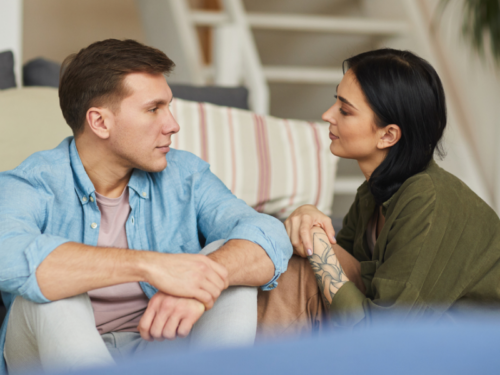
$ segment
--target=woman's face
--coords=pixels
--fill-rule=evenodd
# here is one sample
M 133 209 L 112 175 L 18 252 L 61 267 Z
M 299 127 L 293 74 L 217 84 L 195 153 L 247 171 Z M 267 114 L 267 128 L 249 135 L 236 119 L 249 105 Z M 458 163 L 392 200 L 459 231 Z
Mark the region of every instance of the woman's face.
M 334 105 L 323 114 L 322 119 L 330 124 L 330 138 L 332 142 L 329 148 L 334 155 L 345 158 L 355 159 L 359 162 L 379 159 L 385 155 L 386 151 L 377 147 L 383 134 L 383 129 L 377 127 L 375 123 L 375 115 L 368 104 L 355 76 L 349 69 L 337 88 L 337 99 Z

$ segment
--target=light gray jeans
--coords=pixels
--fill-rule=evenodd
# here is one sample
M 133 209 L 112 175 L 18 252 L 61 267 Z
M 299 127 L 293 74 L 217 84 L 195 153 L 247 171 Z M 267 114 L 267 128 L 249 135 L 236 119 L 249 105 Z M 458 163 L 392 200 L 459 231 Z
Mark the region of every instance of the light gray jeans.
M 146 350 L 166 353 L 175 350 L 185 350 L 208 347 L 212 348 L 232 346 L 252 345 L 255 339 L 257 323 L 257 287 L 230 287 L 222 293 L 211 310 L 205 312 L 194 326 L 189 336 L 183 339 L 149 342 L 141 339 L 139 333 L 131 332 L 113 332 L 100 335 L 96 328 L 92 306 L 87 293 L 46 304 L 38 304 L 28 301 L 21 297 L 17 297 L 12 306 L 8 324 L 4 355 L 9 373 L 14 374 L 28 370 L 59 371 L 71 371 L 87 367 L 111 365 L 122 359 L 129 358 Z M 223 240 L 211 243 L 202 250 L 202 254 L 208 254 L 222 246 Z

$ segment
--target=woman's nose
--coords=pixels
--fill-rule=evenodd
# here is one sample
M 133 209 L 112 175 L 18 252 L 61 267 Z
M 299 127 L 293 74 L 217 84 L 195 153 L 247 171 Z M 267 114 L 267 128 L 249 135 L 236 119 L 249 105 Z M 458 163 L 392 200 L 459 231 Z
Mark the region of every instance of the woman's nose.
M 324 112 L 322 116 L 322 120 L 326 122 L 332 123 L 332 124 L 336 122 L 335 117 L 334 119 L 333 112 L 334 106 L 333 106 L 328 109 L 328 110 Z

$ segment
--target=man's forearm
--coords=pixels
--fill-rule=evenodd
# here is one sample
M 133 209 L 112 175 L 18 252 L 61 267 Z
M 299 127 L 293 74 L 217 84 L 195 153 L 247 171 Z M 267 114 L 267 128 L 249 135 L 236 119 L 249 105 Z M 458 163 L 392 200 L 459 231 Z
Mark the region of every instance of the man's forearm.
M 118 284 L 144 280 L 144 273 L 141 267 L 144 256 L 141 251 L 113 248 L 103 248 L 84 245 L 79 243 L 69 242 L 58 247 L 40 264 L 36 272 L 37 281 L 44 296 L 50 300 L 57 300 L 77 295 L 95 289 Z
M 39 266 L 36 272 L 37 281 L 44 296 L 51 301 L 69 297 L 99 288 L 129 282 L 144 281 L 149 283 L 164 293 L 179 297 L 193 298 L 203 303 L 206 309 L 210 309 L 221 291 L 228 286 L 227 270 L 223 266 L 201 254 L 167 254 L 150 251 L 142 251 L 125 249 L 96 247 L 73 243 L 66 243 L 55 249 Z
M 264 249 L 260 246 L 250 241 L 244 240 L 229 240 L 226 244 L 216 251 L 207 256 L 223 266 L 228 270 L 229 281 L 229 285 L 236 285 L 259 286 L 266 284 L 273 278 L 275 269 L 273 263 Z

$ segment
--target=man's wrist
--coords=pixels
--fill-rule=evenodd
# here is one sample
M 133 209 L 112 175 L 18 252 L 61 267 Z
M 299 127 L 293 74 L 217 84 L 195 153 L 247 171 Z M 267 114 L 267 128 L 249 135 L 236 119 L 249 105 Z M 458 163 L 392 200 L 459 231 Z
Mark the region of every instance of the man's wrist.
M 131 263 L 130 265 L 132 269 L 131 271 L 135 277 L 139 280 L 137 281 L 150 282 L 152 278 L 151 275 L 152 269 L 151 265 L 155 263 L 155 258 L 160 254 L 155 252 L 149 251 L 134 251 L 134 253 L 131 257 Z M 166 255 L 165 253 L 161 255 Z

